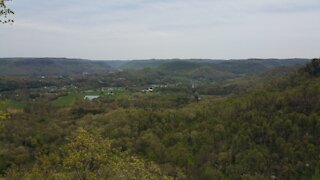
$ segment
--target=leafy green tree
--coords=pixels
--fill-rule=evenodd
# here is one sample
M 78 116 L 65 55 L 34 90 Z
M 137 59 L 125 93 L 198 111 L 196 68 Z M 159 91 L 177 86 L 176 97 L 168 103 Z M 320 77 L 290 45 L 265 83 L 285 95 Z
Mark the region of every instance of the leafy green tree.
M 320 179 L 320 166 L 318 162 L 318 165 L 317 165 L 314 173 L 311 178 L 312 180 L 316 180 Z
M 3 127 L 3 121 L 7 118 L 7 114 L 1 111 L 0 112 L 0 132 Z M 0 101 L 0 103 L 1 103 L 1 102 Z
M 82 180 L 89 179 L 158 179 L 171 179 L 168 177 L 163 175 L 158 167 L 153 162 L 145 162 L 141 159 L 126 152 L 120 152 L 119 150 L 111 149 L 111 142 L 102 138 L 96 134 L 91 134 L 81 128 L 77 130 L 77 135 L 71 139 L 69 143 L 62 147 L 59 152 L 39 157 L 36 166 L 35 164 L 31 170 L 23 170 L 16 168 L 14 168 L 8 171 L 8 177 L 13 179 L 17 178 L 22 179 L 78 179 Z
M 320 73 L 320 59 L 314 58 L 316 59 L 312 59 L 311 63 L 307 64 L 306 68 L 305 66 L 305 71 L 312 75 L 319 75 Z
M 6 1 L 10 1 L 8 0 L 0 0 L 0 23 L 4 24 L 8 23 L 12 23 L 15 21 L 11 19 L 7 16 L 13 15 L 11 14 L 15 14 L 14 13 L 11 9 L 7 7 L 6 2 Z
M 3 156 L 3 151 L 4 151 L 2 147 L 1 147 L 0 148 L 0 175 L 4 173 L 4 170 L 8 167 L 8 163 L 7 162 Z M 3 123 L 7 116 L 7 114 L 1 111 L 0 112 L 0 132 L 2 131 L 3 127 Z M 0 145 L 1 146 L 1 144 Z

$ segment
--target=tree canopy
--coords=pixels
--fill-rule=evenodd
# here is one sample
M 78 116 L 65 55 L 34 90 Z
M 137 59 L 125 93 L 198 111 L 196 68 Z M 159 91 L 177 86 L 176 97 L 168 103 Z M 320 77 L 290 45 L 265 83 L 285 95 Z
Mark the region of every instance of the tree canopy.
M 29 89 L 19 80 L 2 78 L 3 86 L 2 96 L 7 98 L 2 106 L 3 112 L 9 113 L 2 122 L 3 127 L 0 133 L 0 175 L 13 179 L 164 179 L 168 178 L 181 179 L 320 179 L 320 94 L 319 59 L 314 59 L 305 67 L 292 71 L 290 75 L 269 81 L 237 94 L 225 96 L 205 96 L 199 92 L 202 100 L 192 99 L 193 90 L 180 88 L 159 90 L 155 88 L 153 93 L 130 92 L 124 88 L 111 88 L 114 95 L 103 96 L 104 91 L 94 91 L 102 97 L 92 102 L 74 99 L 75 103 L 66 103 L 75 96 L 82 84 L 85 90 L 99 85 L 86 80 L 89 76 L 79 79 L 53 80 L 61 83 L 75 83 L 71 86 L 42 88 L 39 79 Z M 45 87 L 49 85 L 50 79 L 40 79 Z M 124 76 L 115 73 L 113 80 Z M 25 88 L 14 88 L 16 83 Z M 101 81 L 102 76 L 93 75 Z M 26 106 L 20 101 L 26 101 Z M 55 104 L 57 99 L 61 104 Z M 78 88 L 72 88 L 75 84 Z
M 82 180 L 87 179 L 137 179 L 141 180 L 172 179 L 161 174 L 159 167 L 151 162 L 146 162 L 135 156 L 131 156 L 125 152 L 121 152 L 115 149 L 111 149 L 111 141 L 102 138 L 96 134 L 92 134 L 80 127 L 77 131 L 75 136 L 71 139 L 69 143 L 62 147 L 59 151 L 41 156 L 37 158 L 37 162 L 31 170 L 24 171 L 24 170 L 17 171 L 14 169 L 8 171 L 8 177 L 15 179 L 78 179 Z
M 8 9 L 6 2 L 11 0 L 0 0 L 0 23 L 4 24 L 9 23 L 14 23 L 14 20 L 9 18 L 10 15 L 14 14 L 14 10 L 13 12 L 9 7 Z

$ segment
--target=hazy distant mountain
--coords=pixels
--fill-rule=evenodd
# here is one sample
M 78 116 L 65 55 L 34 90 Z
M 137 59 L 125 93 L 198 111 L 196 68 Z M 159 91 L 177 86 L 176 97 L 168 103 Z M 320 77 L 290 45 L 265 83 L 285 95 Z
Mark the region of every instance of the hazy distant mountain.
M 213 66 L 220 70 L 225 71 L 226 71 L 238 74 L 252 74 L 261 73 L 271 69 L 279 67 L 283 67 L 299 65 L 304 65 L 310 60 L 306 59 L 249 59 L 247 60 L 235 60 L 221 61 Z
M 298 65 L 304 65 L 309 59 L 250 59 L 228 60 L 221 60 L 199 59 L 169 59 L 167 60 L 141 60 L 127 61 L 123 61 L 119 68 L 127 70 L 134 70 L 148 68 L 158 68 L 165 71 L 182 71 L 193 70 L 204 66 L 213 68 L 220 71 L 227 71 L 232 73 L 241 74 L 255 73 L 267 70 L 276 67 Z
M 96 73 L 102 73 L 110 71 L 111 67 L 107 63 L 103 61 L 93 61 L 77 59 L 55 58 L 0 58 L 0 75 L 15 76 L 49 76 L 68 75 L 83 74 L 83 73 L 87 74 Z
M 218 80 L 227 79 L 233 77 L 238 77 L 244 75 L 251 75 L 256 74 L 263 73 L 272 69 L 276 68 L 285 67 L 300 66 L 305 64 L 309 61 L 306 59 L 281 59 L 283 60 L 273 59 L 264 60 L 256 59 L 252 59 L 248 60 L 214 60 L 210 61 L 206 60 L 189 60 L 167 61 L 156 68 L 154 68 L 158 71 L 175 76 L 181 76 L 198 79 L 202 78 L 214 80 Z
M 163 64 L 169 61 L 170 60 L 133 60 L 131 61 L 126 61 L 126 63 L 122 64 L 119 68 L 126 70 L 134 70 L 146 68 L 154 68 L 158 67 Z
M 305 59 L 260 59 L 238 60 L 220 60 L 198 59 L 186 59 L 182 60 L 178 59 L 160 60 L 154 60 L 110 61 L 95 61 L 78 59 L 56 58 L 0 58 L 0 75 L 11 76 L 50 76 L 86 74 L 96 74 L 105 73 L 114 70 L 136 70 L 148 68 L 154 69 L 156 71 L 165 73 L 169 75 L 181 75 L 186 77 L 195 78 L 223 79 L 235 76 L 262 73 L 270 69 L 284 66 L 303 65 L 309 60 Z
M 187 81 L 192 80 L 196 80 L 212 82 L 223 81 L 223 80 L 236 78 L 266 73 L 267 72 L 273 69 L 279 69 L 289 67 L 298 67 L 306 64 L 310 60 L 306 59 L 258 59 L 236 60 L 219 60 L 197 59 L 170 59 L 166 60 L 145 60 L 127 61 L 118 68 L 131 72 L 131 77 L 148 77 L 148 79 L 153 79 L 160 76 L 164 79 L 176 80 L 180 81 L 183 80 Z

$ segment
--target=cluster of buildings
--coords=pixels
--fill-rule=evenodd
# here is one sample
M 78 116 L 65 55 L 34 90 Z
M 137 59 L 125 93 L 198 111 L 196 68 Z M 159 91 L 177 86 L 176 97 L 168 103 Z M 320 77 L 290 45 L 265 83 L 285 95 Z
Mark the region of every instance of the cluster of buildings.
M 154 89 L 152 88 L 154 87 L 150 87 L 150 88 L 142 90 L 143 93 L 152 93 Z

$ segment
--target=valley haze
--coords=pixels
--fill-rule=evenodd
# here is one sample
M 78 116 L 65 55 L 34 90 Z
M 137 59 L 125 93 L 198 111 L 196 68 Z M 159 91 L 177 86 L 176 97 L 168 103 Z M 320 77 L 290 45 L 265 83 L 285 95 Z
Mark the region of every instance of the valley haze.
M 289 59 L 237 59 L 223 60 L 201 59 L 161 59 L 139 60 L 93 60 L 79 59 L 57 58 L 0 58 L 0 75 L 18 75 L 22 76 L 24 75 L 28 76 L 41 75 L 73 75 L 85 73 L 105 73 L 109 71 L 120 70 L 135 70 L 147 68 L 152 68 L 155 70 L 173 69 L 177 66 L 192 64 L 194 69 L 204 66 L 208 66 L 213 68 L 212 71 L 217 71 L 215 70 L 224 71 L 228 67 L 240 65 L 240 67 L 244 65 L 248 68 L 254 71 L 259 71 L 273 68 L 274 67 L 296 65 L 302 65 L 309 61 L 308 59 L 299 58 Z

